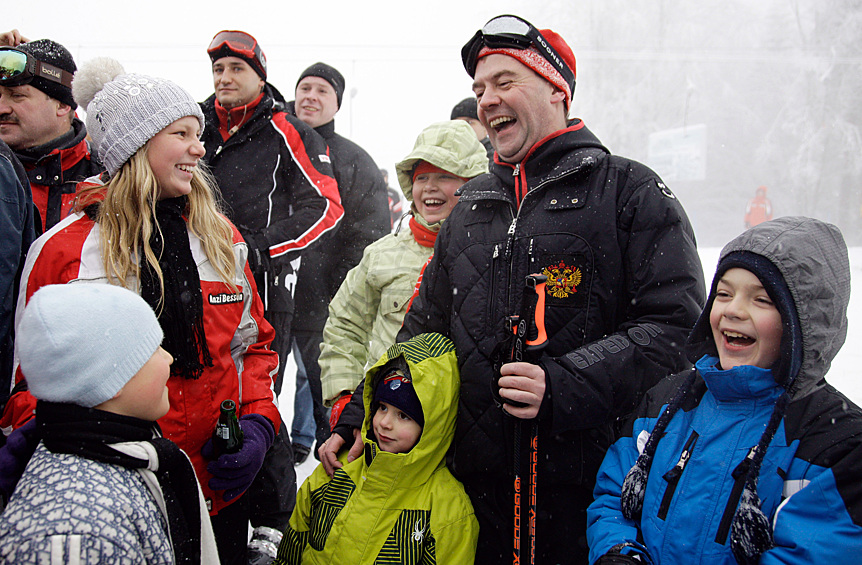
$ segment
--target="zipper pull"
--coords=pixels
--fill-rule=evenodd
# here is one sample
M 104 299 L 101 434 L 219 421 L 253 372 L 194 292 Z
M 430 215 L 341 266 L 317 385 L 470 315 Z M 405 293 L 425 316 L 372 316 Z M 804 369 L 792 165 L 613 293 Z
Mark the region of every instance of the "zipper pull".
M 520 171 L 520 163 L 517 163 L 513 171 L 513 175 L 512 176 L 516 177 L 519 175 Z
M 219 146 L 215 152 L 214 155 L 219 155 L 222 150 L 223 146 L 224 145 L 219 145 Z
M 499 256 L 499 244 L 496 244 L 492 255 L 492 259 L 497 259 Z
M 677 464 L 662 476 L 665 480 L 670 481 L 680 476 L 682 473 L 691 455 L 691 446 L 686 446 L 683 451 Z
M 755 454 L 756 450 L 756 446 L 753 446 L 749 451 L 747 455 L 737 466 L 732 473 L 732 476 L 734 479 L 738 479 L 747 475 L 752 460 Z

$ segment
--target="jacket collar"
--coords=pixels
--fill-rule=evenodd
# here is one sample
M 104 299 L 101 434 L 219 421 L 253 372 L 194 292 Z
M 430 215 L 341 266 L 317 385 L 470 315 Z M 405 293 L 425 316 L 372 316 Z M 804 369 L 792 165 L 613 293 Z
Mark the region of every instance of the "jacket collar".
M 570 122 L 568 127 L 553 133 L 538 142 L 519 164 L 504 163 L 495 152 L 489 175 L 482 175 L 462 186 L 457 193 L 467 200 L 504 200 L 516 205 L 516 192 L 523 190 L 522 196 L 528 191 L 542 188 L 545 184 L 558 178 L 595 166 L 599 158 L 609 152 L 581 120 L 575 119 Z
M 75 117 L 70 132 L 44 145 L 24 151 L 15 153 L 24 166 L 31 184 L 47 186 L 56 186 L 64 184 L 70 176 L 69 180 L 77 180 L 80 176 L 78 171 L 72 170 L 84 160 L 91 160 L 91 152 L 89 143 L 86 139 L 86 129 L 81 121 Z
M 80 119 L 74 117 L 70 130 L 46 144 L 24 150 L 16 151 L 15 154 L 29 170 L 38 166 L 44 166 L 43 161 L 55 160 L 59 155 L 59 160 L 63 162 L 62 169 L 67 170 L 90 154 L 89 147 L 86 141 L 86 128 Z
M 218 127 L 223 139 L 226 139 L 234 134 L 253 117 L 256 111 L 257 107 L 263 99 L 265 93 L 261 92 L 259 96 L 247 104 L 229 109 L 224 108 L 216 98 L 214 103 L 215 111 L 218 118 Z
M 228 138 L 225 144 L 235 138 L 239 138 L 257 128 L 264 121 L 270 119 L 275 111 L 283 110 L 283 106 L 273 94 L 274 88 L 267 83 L 264 88 L 263 94 L 262 98 L 255 108 L 251 118 L 246 120 L 244 124 L 236 134 Z M 211 135 L 210 130 L 218 130 L 220 124 L 218 115 L 215 104 L 216 100 L 214 92 L 204 102 L 200 104 L 205 117 L 207 129 L 205 136 Z
M 333 138 L 336 134 L 335 129 L 334 118 L 329 122 L 313 129 L 326 140 Z
M 534 145 L 520 163 L 513 164 L 499 160 L 499 155 L 495 153 L 494 160 L 490 168 L 490 172 L 502 180 L 505 186 L 514 186 L 517 173 L 522 169 L 528 183 L 543 178 L 560 165 L 574 151 L 590 148 L 599 150 L 604 153 L 610 153 L 580 119 L 570 121 L 567 128 L 555 132 L 545 137 Z
M 768 404 L 773 404 L 782 393 L 784 389 L 776 383 L 771 370 L 749 365 L 740 366 L 727 370 L 723 370 L 718 367 L 718 358 L 710 356 L 704 356 L 695 364 L 698 370 L 712 394 L 718 402 L 764 401 Z

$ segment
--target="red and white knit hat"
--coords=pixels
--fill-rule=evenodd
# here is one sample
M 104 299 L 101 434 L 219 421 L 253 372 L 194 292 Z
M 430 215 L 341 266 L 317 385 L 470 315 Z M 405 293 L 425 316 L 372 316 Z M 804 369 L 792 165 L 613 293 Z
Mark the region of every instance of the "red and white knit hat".
M 514 58 L 544 78 L 556 87 L 566 93 L 566 108 L 568 109 L 571 104 L 573 94 L 572 90 L 560 72 L 532 45 L 526 49 L 506 48 L 495 48 L 483 47 L 478 54 L 477 59 L 494 54 L 506 55 Z M 559 34 L 549 29 L 540 29 L 539 31 L 544 38 L 562 58 L 562 62 L 570 68 L 576 78 L 576 61 L 573 51 Z

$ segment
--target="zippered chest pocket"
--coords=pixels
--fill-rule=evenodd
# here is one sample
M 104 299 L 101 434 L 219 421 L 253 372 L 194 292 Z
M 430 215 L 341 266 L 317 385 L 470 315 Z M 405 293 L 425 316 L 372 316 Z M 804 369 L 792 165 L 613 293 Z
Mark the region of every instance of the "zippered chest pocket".
M 669 507 L 683 473 L 690 459 L 695 446 L 700 435 L 696 431 L 692 431 L 683 448 L 678 461 L 671 469 L 664 474 L 662 478 L 666 481 L 667 485 L 658 510 L 657 517 L 662 520 L 666 519 Z

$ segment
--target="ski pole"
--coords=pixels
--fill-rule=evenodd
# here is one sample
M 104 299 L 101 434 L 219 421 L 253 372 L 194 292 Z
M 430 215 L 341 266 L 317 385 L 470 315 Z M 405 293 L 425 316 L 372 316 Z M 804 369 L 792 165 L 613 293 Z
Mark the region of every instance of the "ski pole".
M 539 359 L 547 341 L 544 322 L 545 304 L 545 285 L 547 277 L 538 273 L 526 276 L 521 315 L 509 317 L 514 335 L 509 360 L 535 363 Z M 522 511 L 524 498 L 521 491 L 521 464 L 523 419 L 516 422 L 514 428 L 514 455 L 513 459 L 514 483 L 514 517 L 513 564 L 519 565 L 524 538 L 529 538 L 530 563 L 535 565 L 535 543 L 537 507 L 536 503 L 538 422 L 534 419 L 531 423 L 531 433 L 529 449 L 529 498 L 530 504 L 527 533 L 524 537 L 521 526 Z M 514 406 L 524 404 L 506 400 Z

